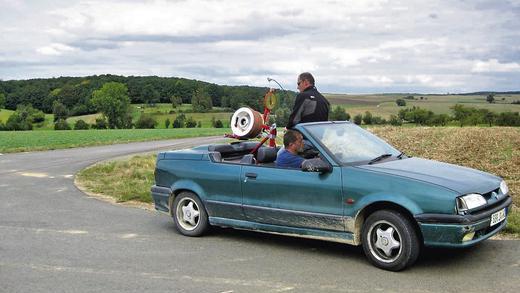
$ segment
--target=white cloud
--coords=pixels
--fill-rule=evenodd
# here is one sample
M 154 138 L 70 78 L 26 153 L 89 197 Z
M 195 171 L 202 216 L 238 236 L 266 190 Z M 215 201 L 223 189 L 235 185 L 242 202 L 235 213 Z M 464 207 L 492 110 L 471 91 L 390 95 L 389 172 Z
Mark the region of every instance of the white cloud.
M 72 47 L 63 44 L 55 43 L 47 46 L 41 47 L 36 50 L 39 54 L 51 56 L 59 56 L 65 53 L 75 51 L 76 49 Z
M 286 1 L 267 0 L 260 3 L 252 1 L 183 0 L 177 1 L 156 0 L 144 1 L 122 0 L 56 0 L 26 1 L 0 0 L 0 79 L 25 78 L 59 75 L 86 75 L 104 73 L 146 75 L 181 76 L 225 84 L 267 85 L 266 76 L 272 76 L 292 90 L 298 72 L 307 71 L 314 73 L 321 90 L 332 92 L 426 91 L 435 92 L 488 89 L 497 90 L 518 90 L 520 55 L 520 24 L 517 1 L 461 1 L 435 0 L 418 2 L 410 0 L 392 1 L 383 0 L 321 1 L 302 0 Z
M 501 63 L 496 59 L 491 59 L 487 61 L 476 61 L 472 69 L 472 72 L 480 73 L 487 72 L 520 72 L 520 63 L 513 62 L 507 63 Z

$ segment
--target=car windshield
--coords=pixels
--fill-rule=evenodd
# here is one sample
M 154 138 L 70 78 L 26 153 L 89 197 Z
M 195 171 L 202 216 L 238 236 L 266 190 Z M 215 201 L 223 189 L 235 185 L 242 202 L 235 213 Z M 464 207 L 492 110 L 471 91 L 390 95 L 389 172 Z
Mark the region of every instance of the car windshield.
M 331 154 L 334 155 L 341 164 L 345 164 L 357 162 L 369 162 L 375 159 L 381 159 L 392 156 L 399 156 L 400 152 L 387 143 L 371 133 L 354 124 L 348 123 L 336 123 L 332 124 L 317 124 L 304 126 L 305 129 L 311 133 L 311 135 L 321 142 L 324 147 L 328 149 Z

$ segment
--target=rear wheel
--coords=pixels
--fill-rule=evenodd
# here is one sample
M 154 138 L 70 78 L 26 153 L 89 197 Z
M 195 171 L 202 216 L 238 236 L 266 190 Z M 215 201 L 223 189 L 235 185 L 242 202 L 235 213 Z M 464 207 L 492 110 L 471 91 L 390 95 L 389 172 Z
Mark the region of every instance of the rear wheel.
M 363 226 L 362 233 L 362 242 L 364 251 L 371 263 L 380 268 L 393 271 L 399 271 L 413 264 L 416 260 L 420 251 L 420 244 L 415 230 L 407 217 L 397 211 L 385 210 L 381 210 L 375 212 L 367 218 Z
M 198 196 L 191 192 L 187 192 L 185 191 L 176 196 L 172 206 L 173 215 L 172 216 L 178 231 L 182 234 L 188 236 L 199 236 L 206 232 L 209 226 L 207 213 L 203 205 Z

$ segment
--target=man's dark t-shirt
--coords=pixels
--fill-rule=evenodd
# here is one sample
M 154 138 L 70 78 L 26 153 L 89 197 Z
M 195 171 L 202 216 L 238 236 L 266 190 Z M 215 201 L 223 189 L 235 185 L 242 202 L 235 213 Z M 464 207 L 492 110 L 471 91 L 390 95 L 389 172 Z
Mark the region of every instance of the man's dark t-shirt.
M 329 103 L 324 96 L 320 94 L 314 86 L 310 86 L 302 92 L 298 94 L 296 98 L 294 107 L 292 112 L 289 118 L 289 121 L 286 127 L 288 129 L 293 128 L 296 124 L 301 123 L 310 122 L 327 121 L 330 107 Z
M 297 155 L 295 155 L 285 149 L 282 149 L 277 157 L 276 162 L 277 167 L 288 168 L 301 168 L 301 166 L 304 160 L 303 158 Z

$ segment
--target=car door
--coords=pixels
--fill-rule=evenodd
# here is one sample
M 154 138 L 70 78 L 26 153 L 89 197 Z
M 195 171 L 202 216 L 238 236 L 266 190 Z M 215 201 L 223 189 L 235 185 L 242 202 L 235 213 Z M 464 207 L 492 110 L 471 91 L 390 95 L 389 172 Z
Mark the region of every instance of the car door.
M 205 192 L 204 203 L 207 211 L 210 217 L 214 217 L 243 220 L 245 219 L 242 208 L 242 198 L 240 178 L 240 173 L 241 165 L 210 160 L 208 168 L 199 168 L 192 171 L 198 175 L 197 181 L 201 186 Z
M 339 231 L 344 231 L 341 179 L 341 167 L 334 167 L 332 172 L 322 174 L 315 172 L 304 172 L 298 169 L 291 169 L 268 167 L 253 165 L 243 165 L 240 176 L 242 184 L 243 207 L 247 220 L 260 223 L 286 226 Z

